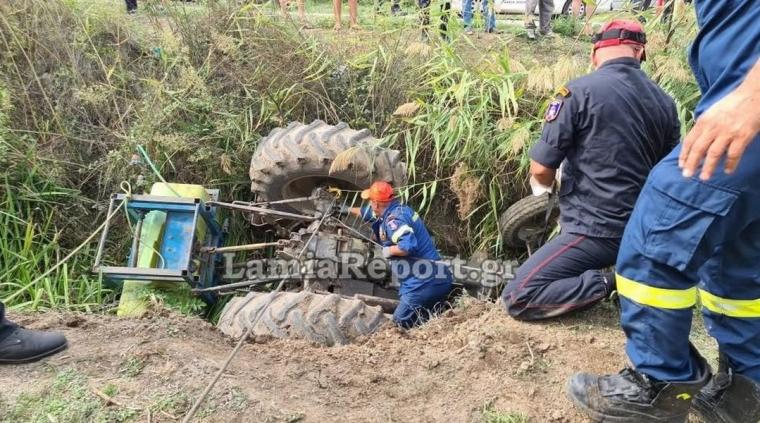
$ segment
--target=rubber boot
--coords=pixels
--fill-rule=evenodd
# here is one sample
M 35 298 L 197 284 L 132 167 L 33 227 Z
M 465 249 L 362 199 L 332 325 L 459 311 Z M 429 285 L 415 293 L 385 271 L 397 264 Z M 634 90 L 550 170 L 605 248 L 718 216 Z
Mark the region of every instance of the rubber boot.
M 693 400 L 692 409 L 704 422 L 715 423 L 755 423 L 760 422 L 760 385 L 752 380 L 742 375 L 734 373 L 725 359 L 721 356 L 718 372 Z
M 680 382 L 662 382 L 654 380 L 628 367 L 616 375 L 599 376 L 583 373 L 576 374 L 568 381 L 567 392 L 568 398 L 584 413 L 597 422 L 645 423 L 654 422 L 682 423 L 687 421 L 690 406 L 693 398 L 710 379 L 710 370 L 706 362 L 700 356 L 700 375 L 694 381 Z
M 18 327 L 5 338 L 0 341 L 0 364 L 16 364 L 32 362 L 54 354 L 67 348 L 67 342 L 65 338 L 61 333 L 55 332 L 48 332 L 29 330 Z

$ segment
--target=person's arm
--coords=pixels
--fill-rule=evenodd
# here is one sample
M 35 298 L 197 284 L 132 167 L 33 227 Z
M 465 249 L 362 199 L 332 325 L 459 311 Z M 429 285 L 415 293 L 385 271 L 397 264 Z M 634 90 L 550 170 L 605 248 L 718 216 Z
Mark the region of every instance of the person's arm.
M 700 179 L 707 180 L 711 177 L 719 162 L 725 157 L 725 171 L 728 175 L 735 170 L 746 148 L 760 131 L 760 62 L 759 58 L 743 81 L 736 89 L 714 104 L 699 117 L 695 125 L 685 137 L 679 159 L 679 165 L 682 169 L 684 177 L 692 177 L 701 163 Z
M 391 256 L 406 256 L 410 253 L 402 249 L 397 245 L 393 245 L 391 246 L 385 247 L 383 248 L 387 248 L 390 253 Z
M 411 219 L 409 219 L 404 215 L 398 216 L 392 215 L 387 218 L 386 226 L 389 230 L 390 241 L 395 244 L 384 248 L 384 257 L 397 256 L 407 256 L 414 253 L 418 244 L 412 225 Z
M 530 173 L 533 178 L 539 183 L 544 186 L 549 187 L 553 184 L 555 177 L 556 173 L 556 169 L 549 168 L 536 161 L 531 159 L 530 166 Z
M 372 210 L 370 206 L 366 205 L 361 207 L 352 207 L 348 208 L 348 212 L 351 214 L 361 218 L 364 222 L 371 223 L 377 220 L 377 218 Z
M 531 159 L 530 166 L 531 179 L 546 187 L 552 187 L 557 170 L 566 156 L 567 152 L 575 143 L 576 130 L 575 120 L 581 108 L 579 98 L 583 93 L 574 93 L 564 88 L 548 108 L 544 118 L 545 122 L 540 140 L 530 149 L 529 155 Z

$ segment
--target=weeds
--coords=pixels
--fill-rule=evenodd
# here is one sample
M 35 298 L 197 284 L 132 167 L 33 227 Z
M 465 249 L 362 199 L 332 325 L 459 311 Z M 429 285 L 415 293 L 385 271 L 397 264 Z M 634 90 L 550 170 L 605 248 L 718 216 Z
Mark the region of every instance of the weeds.
M 131 356 L 120 365 L 119 373 L 127 377 L 132 378 L 137 376 L 141 373 L 145 367 L 146 363 L 144 358 L 133 356 Z
M 486 404 L 481 411 L 481 421 L 484 423 L 528 423 L 531 419 L 526 415 L 519 412 L 510 412 L 494 410 L 492 404 Z
M 51 421 L 76 423 L 85 421 L 96 422 L 122 422 L 131 420 L 137 415 L 137 411 L 130 409 L 113 409 L 104 406 L 99 398 L 91 392 L 86 377 L 72 370 L 67 370 L 57 374 L 51 385 L 36 393 L 20 395 L 12 406 L 0 404 L 0 421 L 7 422 L 47 422 Z M 106 387 L 109 392 L 114 393 L 114 388 Z

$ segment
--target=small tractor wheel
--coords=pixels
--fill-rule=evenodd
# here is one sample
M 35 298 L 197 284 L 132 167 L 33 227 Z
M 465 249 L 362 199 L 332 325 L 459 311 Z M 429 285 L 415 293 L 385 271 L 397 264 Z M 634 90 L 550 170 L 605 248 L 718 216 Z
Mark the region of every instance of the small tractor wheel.
M 509 207 L 499 218 L 499 227 L 504 244 L 508 247 L 515 248 L 524 248 L 528 244 L 535 247 L 539 237 L 543 234 L 544 230 L 550 231 L 552 227 L 546 228 L 546 213 L 549 202 L 549 194 L 544 194 L 540 196 L 528 196 L 518 201 Z M 549 225 L 559 216 L 559 209 L 558 204 L 555 204 L 550 216 Z
M 239 338 L 247 332 L 256 316 L 260 314 L 258 321 L 253 327 L 252 335 L 302 339 L 329 346 L 346 344 L 359 337 L 369 335 L 377 331 L 388 319 L 379 307 L 371 307 L 359 300 L 342 297 L 336 294 L 323 295 L 306 291 L 294 292 L 250 293 L 244 297 L 233 298 L 225 307 L 219 320 L 218 327 L 224 333 L 234 338 Z
M 251 188 L 261 202 L 284 200 L 310 196 L 315 188 L 328 186 L 349 190 L 365 189 L 375 180 L 384 180 L 396 186 L 406 184 L 406 166 L 399 151 L 377 147 L 379 141 L 372 137 L 368 130 L 354 130 L 344 123 L 333 125 L 317 120 L 308 125 L 298 122 L 293 122 L 285 128 L 277 128 L 261 141 L 253 155 L 250 168 Z M 314 206 L 311 201 L 271 205 L 275 209 L 293 213 L 312 211 Z M 338 155 L 353 148 L 356 153 L 353 160 L 340 167 L 339 171 L 331 173 L 331 167 Z

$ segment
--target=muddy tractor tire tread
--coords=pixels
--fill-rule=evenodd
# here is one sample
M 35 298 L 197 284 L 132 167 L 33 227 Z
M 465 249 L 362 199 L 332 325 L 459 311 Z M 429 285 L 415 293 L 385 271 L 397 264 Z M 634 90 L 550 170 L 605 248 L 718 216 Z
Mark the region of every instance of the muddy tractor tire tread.
M 356 130 L 343 123 L 333 125 L 317 120 L 307 125 L 299 122 L 293 122 L 286 127 L 273 129 L 268 136 L 262 139 L 252 157 L 250 168 L 251 190 L 256 196 L 257 201 L 275 201 L 310 195 L 308 184 L 293 190 L 285 187 L 302 178 L 327 178 L 355 189 L 368 187 L 375 179 L 382 179 L 396 186 L 400 186 L 406 183 L 406 166 L 399 151 L 377 147 L 378 141 L 366 129 Z M 372 149 L 372 159 L 368 166 L 349 166 L 345 170 L 331 174 L 330 169 L 336 157 L 341 153 L 353 147 L 364 147 Z M 304 203 L 275 205 L 277 209 L 290 212 L 298 212 L 304 209 Z
M 544 194 L 540 196 L 535 196 L 531 195 L 520 200 L 510 206 L 499 218 L 499 228 L 503 242 L 507 246 L 513 248 L 521 248 L 525 247 L 525 240 L 521 239 L 520 232 L 528 226 L 532 226 L 537 224 L 543 227 L 546 214 L 546 209 L 549 203 L 549 194 Z M 555 210 L 551 211 L 554 217 L 558 212 L 558 205 L 555 204 Z M 550 226 L 547 230 L 551 230 Z
M 261 315 L 252 332 L 252 336 L 271 336 L 277 338 L 303 339 L 329 346 L 346 344 L 359 337 L 369 335 L 377 331 L 388 319 L 379 307 L 371 307 L 357 299 L 346 298 L 336 294 L 317 294 L 305 291 L 297 292 L 250 293 L 246 296 L 232 299 L 225 307 L 219 319 L 218 327 L 224 333 L 236 339 L 244 335 L 257 315 Z

